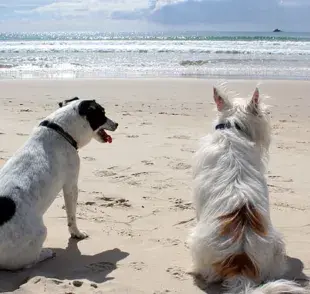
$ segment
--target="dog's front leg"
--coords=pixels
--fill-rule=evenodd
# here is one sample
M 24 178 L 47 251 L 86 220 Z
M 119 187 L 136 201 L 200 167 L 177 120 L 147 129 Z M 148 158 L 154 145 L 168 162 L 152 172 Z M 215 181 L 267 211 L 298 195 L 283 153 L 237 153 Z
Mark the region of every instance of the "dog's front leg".
M 85 233 L 80 231 L 77 226 L 76 217 L 76 210 L 78 194 L 78 189 L 77 185 L 65 185 L 63 188 L 65 204 L 67 216 L 68 227 L 72 238 L 80 239 L 84 239 L 88 237 L 89 236 Z

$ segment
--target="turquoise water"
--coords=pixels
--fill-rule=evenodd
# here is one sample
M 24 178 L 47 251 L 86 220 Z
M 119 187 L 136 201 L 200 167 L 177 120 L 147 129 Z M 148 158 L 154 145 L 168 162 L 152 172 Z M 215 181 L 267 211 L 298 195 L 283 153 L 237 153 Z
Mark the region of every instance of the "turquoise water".
M 218 78 L 248 78 L 271 79 L 310 79 L 310 33 L 294 33 L 224 32 L 212 33 L 208 32 L 148 33 L 119 33 L 75 32 L 73 33 L 0 33 L 0 79 L 50 79 L 83 78 L 136 77 L 195 77 Z

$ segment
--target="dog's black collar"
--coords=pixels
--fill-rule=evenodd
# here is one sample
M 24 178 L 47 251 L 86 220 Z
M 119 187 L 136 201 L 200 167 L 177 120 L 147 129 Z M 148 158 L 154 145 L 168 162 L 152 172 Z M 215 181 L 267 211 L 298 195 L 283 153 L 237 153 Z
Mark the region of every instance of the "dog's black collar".
M 232 124 L 228 121 L 225 123 L 223 123 L 216 125 L 215 129 L 218 130 L 229 129 L 233 127 Z M 241 127 L 236 123 L 234 123 L 234 127 L 238 130 L 241 131 Z
M 47 121 L 49 120 L 45 120 L 40 123 L 40 126 L 43 126 L 52 129 L 62 136 L 65 139 L 77 150 L 78 148 L 77 143 L 70 134 L 63 130 L 63 128 L 56 124 L 52 122 Z

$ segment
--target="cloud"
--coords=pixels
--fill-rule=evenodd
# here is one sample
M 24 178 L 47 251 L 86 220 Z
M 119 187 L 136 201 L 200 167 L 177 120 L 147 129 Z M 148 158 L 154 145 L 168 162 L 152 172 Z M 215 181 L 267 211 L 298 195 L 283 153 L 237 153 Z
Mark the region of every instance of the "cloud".
M 162 24 L 175 26 L 195 24 L 216 25 L 226 24 L 228 29 L 240 29 L 240 26 L 243 26 L 245 31 L 248 26 L 267 29 L 280 26 L 289 30 L 297 30 L 302 29 L 305 25 L 309 26 L 310 22 L 308 15 L 309 10 L 304 8 L 309 5 L 309 0 L 253 0 L 185 0 L 158 0 L 155 8 L 148 17 L 149 21 Z M 238 27 L 234 27 L 234 24 L 238 24 Z
M 16 10 L 26 10 L 33 9 L 39 6 L 49 4 L 54 2 L 54 0 L 9 0 L 11 1 L 5 0 L 0 0 L 0 7 L 4 7 L 9 10 L 13 12 Z M 2 13 L 2 11 L 1 10 L 0 13 L 0 17 Z
M 0 0 L 0 21 L 8 23 L 8 20 L 15 21 L 16 25 L 20 24 L 20 17 L 31 22 L 36 22 L 40 20 L 44 23 L 52 23 L 58 20 L 57 24 L 65 26 L 65 22 L 59 22 L 60 19 L 69 22 L 70 19 L 75 19 L 77 28 L 81 23 L 87 27 L 97 27 L 101 31 L 104 24 L 109 23 L 119 27 L 123 26 L 123 31 L 131 29 L 130 23 L 143 30 L 152 27 L 175 29 L 196 29 L 194 28 L 213 30 L 220 28 L 224 30 L 269 30 L 278 27 L 282 29 L 294 31 L 303 30 L 310 26 L 310 19 L 308 15 L 310 4 L 310 0 L 9 0 Z M 138 23 L 145 24 L 140 28 Z
M 151 21 L 170 24 L 198 23 L 206 23 L 213 24 L 235 22 L 256 22 L 261 19 L 266 19 L 266 14 L 268 14 L 276 9 L 278 5 L 275 0 L 262 0 L 258 1 L 248 0 L 204 0 L 200 1 L 190 0 L 186 0 L 175 4 L 165 5 L 160 8 L 155 10 L 150 17 Z
M 168 5 L 173 5 L 180 4 L 180 3 L 188 1 L 189 0 L 158 0 L 153 2 L 155 2 L 155 8 L 154 6 L 155 10 L 156 10 L 160 9 Z
M 50 15 L 65 16 L 89 16 L 93 14 L 97 14 L 109 16 L 112 13 L 119 10 L 131 12 L 135 10 L 145 9 L 149 5 L 147 0 L 87 0 L 67 0 L 65 1 L 59 1 L 39 6 L 33 9 L 26 11 L 18 11 L 19 13 L 28 14 L 45 14 L 46 16 Z
M 310 4 L 309 0 L 281 0 L 279 4 L 282 6 L 289 6 L 294 7 L 299 6 L 297 7 L 304 6 L 310 6 Z

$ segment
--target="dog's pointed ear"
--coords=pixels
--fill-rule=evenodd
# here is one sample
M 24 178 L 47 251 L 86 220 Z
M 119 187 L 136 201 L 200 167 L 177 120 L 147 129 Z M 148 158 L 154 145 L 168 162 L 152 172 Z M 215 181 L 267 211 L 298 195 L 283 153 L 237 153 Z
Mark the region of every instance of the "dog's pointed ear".
M 259 90 L 260 89 L 256 88 L 248 105 L 248 110 L 252 112 L 253 114 L 257 114 L 258 106 L 259 108 L 260 98 Z
M 259 90 L 257 87 L 254 92 L 251 100 L 252 104 L 256 105 L 257 107 L 260 101 L 259 100 L 260 97 Z
M 227 97 L 226 97 L 222 94 L 220 92 L 216 87 L 213 87 L 213 97 L 217 107 L 217 110 L 221 112 L 222 111 L 226 108 L 226 109 L 230 107 L 231 106 L 229 101 Z

